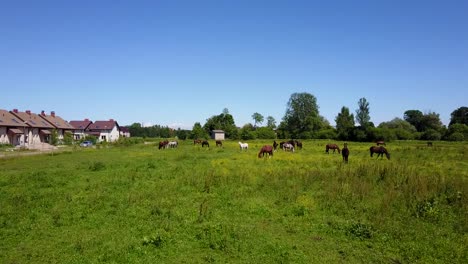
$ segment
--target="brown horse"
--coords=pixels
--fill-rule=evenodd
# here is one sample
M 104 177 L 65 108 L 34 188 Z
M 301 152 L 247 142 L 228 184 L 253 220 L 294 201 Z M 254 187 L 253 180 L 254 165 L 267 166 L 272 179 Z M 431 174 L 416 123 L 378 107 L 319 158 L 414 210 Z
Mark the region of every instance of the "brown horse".
M 296 145 L 298 149 L 302 149 L 302 145 L 303 146 L 301 141 L 295 140 Z
M 273 148 L 275 152 L 278 146 L 278 144 L 275 140 L 273 143 Z
M 376 145 L 379 146 L 381 145 L 386 146 L 385 142 L 382 140 L 378 141 L 376 141 Z
M 219 147 L 217 146 L 222 147 L 223 144 L 221 140 L 216 140 L 216 147 Z
M 209 148 L 209 142 L 207 140 L 203 140 L 201 143 L 202 147 L 206 146 L 205 145 Z
M 336 149 L 338 152 L 339 153 L 340 153 L 340 149 L 338 145 L 334 144 L 327 144 L 326 147 L 326 153 L 329 154 L 329 150 L 332 149 L 333 151 L 334 154 Z
M 265 154 L 267 154 L 269 158 L 273 156 L 273 147 L 269 145 L 264 145 L 266 146 L 263 146 L 258 154 L 258 158 L 261 158 L 265 156 Z
M 388 160 L 389 158 L 390 160 L 390 155 L 386 149 L 385 147 L 381 146 L 373 146 L 371 147 L 370 148 L 370 155 L 372 158 L 374 153 L 375 153 L 379 154 L 376 156 L 379 157 L 383 158 L 383 154 L 385 154 Z
M 199 139 L 195 139 L 194 141 L 194 145 L 199 144 L 203 143 L 201 142 L 203 141 Z
M 344 146 L 341 152 L 343 159 L 344 162 L 347 163 L 348 163 L 349 150 L 347 146 L 347 143 L 344 143 Z
M 164 141 L 160 141 L 159 144 L 158 149 L 167 148 L 167 147 L 169 143 L 170 142 L 166 140 Z

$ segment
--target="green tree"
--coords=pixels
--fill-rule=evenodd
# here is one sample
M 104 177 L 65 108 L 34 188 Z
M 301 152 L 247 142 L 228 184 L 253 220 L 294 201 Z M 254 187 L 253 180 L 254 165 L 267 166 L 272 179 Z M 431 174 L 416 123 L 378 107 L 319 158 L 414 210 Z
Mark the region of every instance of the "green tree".
M 354 119 L 354 115 L 350 113 L 349 108 L 343 106 L 340 113 L 336 116 L 335 120 L 336 124 L 336 128 L 338 135 L 338 137 L 342 140 L 348 140 L 351 138 L 351 134 L 353 129 L 355 125 Z
M 463 124 L 459 123 L 455 123 L 455 124 L 450 125 L 448 129 L 445 137 L 447 140 L 454 141 L 459 141 L 468 140 L 468 125 Z
M 425 131 L 431 129 L 435 130 L 440 132 L 443 128 L 443 125 L 440 119 L 440 115 L 434 112 L 430 112 L 426 114 L 424 114 L 422 121 L 422 131 Z
M 255 132 L 257 136 L 255 137 L 258 139 L 275 139 L 276 137 L 276 135 L 273 129 L 269 127 L 258 127 Z
M 291 96 L 287 104 L 287 107 L 285 115 L 283 118 L 285 125 L 285 129 L 291 137 L 296 138 L 300 138 L 300 135 L 307 133 L 311 133 L 320 130 L 324 125 L 322 120 L 319 114 L 317 102 L 316 97 L 311 94 L 307 93 L 295 93 L 291 95 Z
M 257 127 L 257 124 L 262 124 L 264 120 L 264 117 L 259 113 L 255 112 L 252 116 L 252 117 L 254 121 L 254 127 Z
M 451 115 L 451 119 L 449 125 L 449 126 L 453 124 L 463 124 L 468 125 L 468 107 L 460 107 L 452 112 Z
M 383 129 L 390 130 L 392 134 L 393 133 L 396 138 L 396 139 L 405 140 L 414 139 L 417 131 L 415 127 L 407 121 L 400 118 L 395 118 L 392 120 L 387 122 L 383 122 L 379 124 L 378 128 Z M 385 140 L 387 140 L 386 137 Z
M 229 112 L 227 108 L 224 108 L 222 113 L 219 115 L 215 115 L 207 119 L 207 121 L 203 127 L 208 134 L 213 130 L 217 129 L 222 130 L 224 130 L 225 134 L 227 138 L 236 138 L 237 136 L 237 128 L 235 125 L 234 119 L 232 115 Z
M 370 117 L 369 102 L 363 97 L 364 98 L 360 98 L 358 102 L 358 108 L 356 111 L 356 120 L 359 125 L 364 128 L 366 128 L 370 126 Z
M 248 123 L 249 124 L 245 124 L 240 130 L 240 139 L 245 140 L 249 140 L 256 139 L 257 137 L 254 126 L 252 124 Z
M 272 116 L 268 116 L 267 119 L 267 127 L 272 128 L 270 129 L 275 129 L 276 127 L 276 121 Z
M 205 130 L 204 130 L 199 122 L 196 122 L 193 127 L 192 129 L 191 136 L 192 139 L 207 139 L 208 137 L 208 136 Z
M 404 120 L 408 122 L 415 127 L 418 132 L 424 131 L 422 129 L 422 124 L 424 115 L 421 111 L 417 110 L 408 110 L 404 112 Z

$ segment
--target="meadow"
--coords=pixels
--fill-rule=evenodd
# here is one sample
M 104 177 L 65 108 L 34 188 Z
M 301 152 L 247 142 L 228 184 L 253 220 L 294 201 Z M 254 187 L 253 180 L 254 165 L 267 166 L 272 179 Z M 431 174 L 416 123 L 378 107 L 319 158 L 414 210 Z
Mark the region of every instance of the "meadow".
M 325 140 L 303 140 L 304 148 L 293 153 L 277 151 L 272 158 L 256 158 L 260 147 L 273 141 L 250 141 L 248 151 L 240 151 L 237 142 L 225 141 L 223 147 L 202 148 L 191 141 L 180 141 L 177 149 L 158 150 L 155 144 L 143 144 L 83 149 L 74 147 L 57 153 L 21 156 L 13 154 L 0 158 L 0 263 L 468 263 L 468 143 L 435 142 L 431 148 L 425 142 L 413 141 L 389 142 L 387 146 L 392 159 L 369 157 L 369 147 L 373 144 L 349 142 L 350 155 L 348 164 L 344 164 L 339 153 L 325 154 Z

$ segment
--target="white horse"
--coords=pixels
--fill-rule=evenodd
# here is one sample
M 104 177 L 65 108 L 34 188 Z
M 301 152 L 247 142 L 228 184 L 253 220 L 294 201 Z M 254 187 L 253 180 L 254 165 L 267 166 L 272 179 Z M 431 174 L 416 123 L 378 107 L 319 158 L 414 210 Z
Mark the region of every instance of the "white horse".
M 178 144 L 178 142 L 176 141 L 170 141 L 167 145 L 168 148 L 177 148 Z
M 285 151 L 289 151 L 294 152 L 294 150 L 295 150 L 293 145 L 289 143 L 284 143 L 283 146 L 283 150 Z
M 240 150 L 247 150 L 248 148 L 248 143 L 246 143 L 238 142 L 240 147 Z

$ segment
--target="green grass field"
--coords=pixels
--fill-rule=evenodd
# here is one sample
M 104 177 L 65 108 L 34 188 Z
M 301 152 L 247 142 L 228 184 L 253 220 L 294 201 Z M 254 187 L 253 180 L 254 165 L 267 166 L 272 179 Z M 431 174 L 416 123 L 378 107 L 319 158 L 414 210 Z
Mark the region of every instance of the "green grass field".
M 349 142 L 350 164 L 343 164 L 339 154 L 325 154 L 325 140 L 304 141 L 304 149 L 293 153 L 277 151 L 271 159 L 258 159 L 257 154 L 261 146 L 272 141 L 251 141 L 247 152 L 240 152 L 237 142 L 226 141 L 223 148 L 212 147 L 208 149 L 193 145 L 192 141 L 181 142 L 178 149 L 158 150 L 155 145 L 143 144 L 121 147 L 110 146 L 98 149 L 71 149 L 56 153 L 27 156 L 8 155 L 0 160 L 0 263 L 300 263 L 468 263 L 468 143 L 434 142 L 434 147 L 427 147 L 424 141 L 392 142 L 386 145 L 392 159 L 370 158 L 368 149 L 373 144 Z

